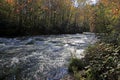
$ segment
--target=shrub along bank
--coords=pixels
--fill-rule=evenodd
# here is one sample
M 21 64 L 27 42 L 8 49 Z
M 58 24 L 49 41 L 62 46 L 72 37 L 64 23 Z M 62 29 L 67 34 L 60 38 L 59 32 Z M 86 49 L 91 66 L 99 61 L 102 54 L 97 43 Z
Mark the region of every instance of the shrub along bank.
M 115 34 L 110 34 L 107 36 L 102 37 L 100 38 L 101 40 L 93 45 L 92 45 L 86 49 L 85 53 L 85 57 L 82 59 L 75 59 L 73 58 L 70 63 L 69 67 L 69 71 L 74 73 L 75 80 L 120 80 L 120 34 L 113 33 Z

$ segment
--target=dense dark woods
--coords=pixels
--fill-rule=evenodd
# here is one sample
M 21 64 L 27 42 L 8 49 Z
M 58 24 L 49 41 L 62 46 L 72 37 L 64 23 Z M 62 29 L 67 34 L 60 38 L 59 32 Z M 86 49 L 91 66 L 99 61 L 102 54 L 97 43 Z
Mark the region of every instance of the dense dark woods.
M 79 21 L 82 19 L 79 19 L 81 12 L 80 12 L 78 7 L 75 7 L 74 2 L 75 1 L 67 0 L 16 0 L 1 0 L 0 3 L 0 19 L 1 17 L 0 26 L 0 32 L 1 36 L 8 35 L 15 35 L 13 34 L 20 35 L 26 35 L 50 34 L 54 34 L 71 33 L 79 33 L 86 29 L 85 27 L 82 27 L 86 24 L 82 24 L 85 22 Z
M 98 0 L 96 4 L 92 4 L 89 0 L 16 0 L 0 0 L 0 36 L 15 35 L 13 36 L 20 35 L 29 35 L 48 34 L 53 34 L 72 33 L 80 33 L 85 31 L 100 32 L 109 32 L 113 30 L 114 27 L 118 25 L 118 27 L 120 22 L 119 20 L 120 16 L 119 18 L 120 10 L 119 12 L 120 5 L 119 7 L 120 1 L 118 0 L 111 0 L 113 1 L 105 0 Z

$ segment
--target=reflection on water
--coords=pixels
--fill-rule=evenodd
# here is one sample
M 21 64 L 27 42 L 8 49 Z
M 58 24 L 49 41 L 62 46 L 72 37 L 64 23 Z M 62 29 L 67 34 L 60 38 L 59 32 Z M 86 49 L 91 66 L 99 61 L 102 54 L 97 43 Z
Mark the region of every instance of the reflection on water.
M 67 66 L 69 61 L 71 57 L 71 52 L 76 54 L 75 55 L 79 58 L 80 58 L 84 56 L 84 54 L 82 54 L 84 50 L 88 45 L 93 44 L 96 40 L 95 35 L 93 34 L 86 34 L 88 35 L 82 34 L 77 34 L 73 35 L 63 35 L 39 36 L 31 37 L 13 38 L 0 38 L 0 80 L 59 80 L 65 76 L 67 74 L 68 74 L 67 70 Z

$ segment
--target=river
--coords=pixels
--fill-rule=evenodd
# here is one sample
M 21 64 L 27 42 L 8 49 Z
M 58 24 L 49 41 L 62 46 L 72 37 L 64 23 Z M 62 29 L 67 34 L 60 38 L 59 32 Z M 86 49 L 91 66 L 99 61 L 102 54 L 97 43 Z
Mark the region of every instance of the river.
M 83 52 L 87 46 L 88 47 L 91 43 L 92 45 L 96 40 L 96 38 L 94 34 L 70 34 L 72 35 L 67 34 L 65 35 L 52 35 L 40 36 L 26 37 L 8 38 L 0 38 L 0 80 L 59 80 L 63 78 L 64 76 L 68 74 L 67 68 L 68 66 L 69 61 L 71 57 L 71 54 L 76 56 L 76 57 L 80 58 L 84 57 L 84 53 Z

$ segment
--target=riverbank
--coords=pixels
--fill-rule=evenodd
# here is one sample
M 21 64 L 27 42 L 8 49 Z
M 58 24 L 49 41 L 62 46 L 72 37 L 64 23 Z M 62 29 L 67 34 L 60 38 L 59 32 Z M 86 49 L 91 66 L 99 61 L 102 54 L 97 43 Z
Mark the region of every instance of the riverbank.
M 100 40 L 93 45 L 89 46 L 85 51 L 84 54 L 85 54 L 84 58 L 80 59 L 75 57 L 76 58 L 71 59 L 70 63 L 69 64 L 69 72 L 71 72 L 74 77 L 75 80 L 119 80 L 120 78 L 120 35 L 119 33 L 115 34 L 117 33 L 111 33 L 113 34 L 108 34 L 103 36 L 103 34 L 100 38 Z

